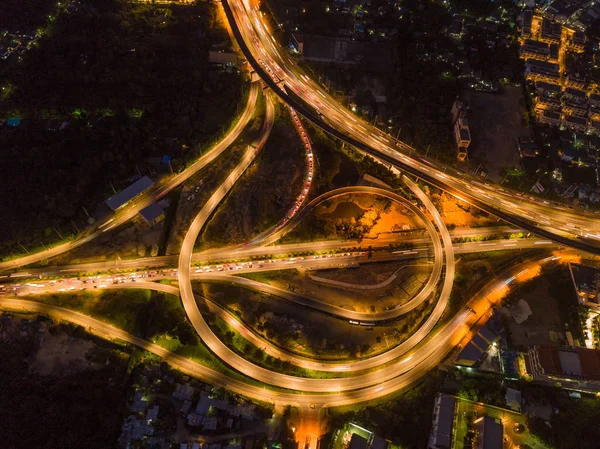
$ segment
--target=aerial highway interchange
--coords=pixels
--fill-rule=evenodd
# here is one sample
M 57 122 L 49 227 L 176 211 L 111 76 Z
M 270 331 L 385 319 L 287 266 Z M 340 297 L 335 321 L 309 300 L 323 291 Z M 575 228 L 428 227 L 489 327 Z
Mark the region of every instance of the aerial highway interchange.
M 501 250 L 546 249 L 571 254 L 564 246 L 600 255 L 600 222 L 596 214 L 572 209 L 483 182 L 419 156 L 419 152 L 351 114 L 304 72 L 271 35 L 257 5 L 245 0 L 223 0 L 223 6 L 235 38 L 251 66 L 263 81 L 252 83 L 244 109 L 224 137 L 187 169 L 152 188 L 104 221 L 93 225 L 72 241 L 43 251 L 0 263 L 0 307 L 44 313 L 81 325 L 105 338 L 122 340 L 159 355 L 177 368 L 219 386 L 260 401 L 297 406 L 302 412 L 297 434 L 299 441 L 314 441 L 318 434 L 318 414 L 323 408 L 352 404 L 386 396 L 410 385 L 442 361 L 458 346 L 473 325 L 485 317 L 509 284 L 538 272 L 541 266 L 561 256 L 543 254 L 505 270 L 481 289 L 454 317 L 445 316 L 455 277 L 455 254 Z M 219 304 L 194 292 L 192 281 L 229 283 L 279 298 L 357 325 L 391 323 L 431 299 L 435 306 L 418 330 L 402 343 L 372 357 L 348 361 L 323 361 L 289 352 L 270 343 Z M 264 120 L 259 134 L 221 185 L 211 195 L 188 227 L 178 255 L 108 262 L 27 267 L 92 241 L 129 221 L 139 211 L 189 179 L 231 147 L 255 114 L 259 97 L 265 100 Z M 286 103 L 309 157 L 301 194 L 288 210 L 282 211 L 279 223 L 245 244 L 194 253 L 194 245 L 209 219 L 264 147 L 274 123 L 275 100 Z M 87 290 L 121 288 L 154 290 L 180 297 L 188 318 L 204 344 L 227 365 L 264 386 L 241 381 L 173 353 L 161 347 L 88 316 L 66 309 L 25 299 L 29 295 Z M 244 273 L 299 268 L 307 270 L 358 265 L 376 262 L 427 259 L 432 265 L 428 280 L 409 301 L 389 310 L 370 313 L 348 310 L 320 300 L 240 276 Z M 319 203 L 352 193 L 386 198 L 409 209 L 423 225 L 423 232 L 382 238 L 372 244 L 375 248 L 399 242 L 412 244 L 411 249 L 369 253 L 356 242 L 341 240 L 278 245 L 278 241 L 297 226 Z M 299 116 L 393 169 L 418 201 L 413 203 L 390 189 L 360 186 L 332 190 L 308 202 L 308 193 L 313 175 L 311 145 Z M 270 355 L 298 367 L 341 375 L 337 377 L 311 378 L 276 372 L 251 362 L 227 346 L 210 328 L 199 308 L 199 302 L 232 326 L 241 336 Z M 511 227 L 459 231 L 451 235 L 434 203 L 420 188 L 417 180 L 430 184 L 509 223 Z M 528 239 L 453 243 L 452 237 L 506 233 L 523 229 L 537 236 Z M 312 252 L 307 256 L 288 257 L 292 253 Z M 320 255 L 327 250 L 338 254 Z M 108 274 L 89 275 L 101 271 Z

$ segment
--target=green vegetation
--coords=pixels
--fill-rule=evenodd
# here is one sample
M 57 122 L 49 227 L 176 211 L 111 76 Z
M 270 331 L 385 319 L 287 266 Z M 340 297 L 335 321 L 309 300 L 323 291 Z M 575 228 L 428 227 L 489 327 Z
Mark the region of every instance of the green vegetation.
M 355 423 L 372 431 L 377 435 L 390 440 L 392 444 L 403 449 L 421 448 L 426 447 L 431 423 L 433 405 L 436 391 L 436 375 L 432 371 L 421 378 L 418 384 L 414 385 L 391 400 L 385 398 L 378 400 L 377 404 L 365 406 L 358 408 L 356 406 L 330 410 L 331 416 L 332 428 L 337 429 L 344 427 L 349 422 Z
M 600 316 L 596 316 L 596 317 L 592 319 L 592 329 L 591 329 L 594 348 L 598 349 L 600 346 Z
M 462 370 L 453 368 L 448 371 L 446 375 L 450 379 L 456 380 L 460 386 L 457 390 L 451 392 L 460 398 L 491 405 L 499 407 L 506 407 L 506 400 L 505 398 L 506 386 L 501 384 L 502 376 L 494 374 L 470 373 L 466 373 Z
M 311 137 L 313 144 L 313 150 L 315 157 L 315 175 L 313 178 L 313 185 L 311 196 L 317 196 L 330 190 L 347 186 L 356 185 L 359 179 L 359 175 L 358 168 L 349 156 L 346 151 L 340 148 L 339 143 L 328 136 L 320 130 L 308 125 L 307 130 Z
M 177 340 L 179 345 L 194 345 L 198 343 L 198 338 L 195 331 L 187 319 L 178 297 L 162 293 L 147 290 L 121 289 L 88 292 L 50 294 L 30 297 L 34 300 L 74 310 L 109 323 L 128 332 L 148 340 Z
M 188 201 L 189 196 L 186 197 L 186 202 L 181 201 L 175 215 L 175 221 L 172 226 L 167 254 L 179 253 L 181 242 L 184 238 L 190 224 L 216 190 L 227 178 L 233 169 L 239 165 L 246 151 L 246 145 L 250 143 L 253 137 L 257 135 L 262 124 L 261 117 L 256 117 L 238 140 L 234 146 L 222 154 L 207 167 L 193 177 L 188 183 L 194 185 L 200 179 L 200 191 L 194 194 L 191 205 Z M 203 249 L 203 243 L 199 238 L 195 244 L 195 252 Z
M 4 195 L 0 226 L 5 231 L 0 248 L 0 256 L 24 253 L 19 243 L 30 249 L 67 236 L 84 227 L 87 217 L 82 207 L 91 212 L 112 193 L 110 182 L 118 189 L 127 185 L 138 172 L 147 173 L 157 168 L 148 158 L 167 154 L 173 157 L 172 167 L 176 171 L 198 156 L 201 148 L 211 142 L 235 116 L 242 94 L 242 82 L 239 74 L 215 71 L 209 68 L 208 51 L 212 45 L 231 46 L 227 34 L 218 24 L 216 7 L 209 3 L 197 3 L 191 6 L 160 6 L 136 5 L 126 0 L 89 0 L 72 12 L 58 15 L 43 38 L 23 55 L 22 63 L 15 57 L 0 62 L 0 79 L 12 89 L 0 99 L 0 117 L 20 117 L 25 119 L 18 128 L 0 132 L 0 143 L 4 158 L 12 164 L 0 180 L 0 189 Z M 47 129 L 47 119 L 56 119 L 58 124 L 68 122 L 68 128 L 55 131 Z
M 370 233 L 371 229 L 376 225 L 382 214 L 390 211 L 391 203 L 389 199 L 377 196 L 372 196 L 375 206 L 368 209 L 361 208 L 353 195 L 349 194 L 335 199 L 326 201 L 306 215 L 299 224 L 279 241 L 287 243 L 312 241 L 322 239 L 338 239 L 361 240 Z M 333 202 L 335 206 L 334 211 L 327 213 L 320 213 L 318 207 L 329 207 Z
M 419 328 L 429 317 L 436 303 L 430 298 L 415 309 L 400 318 L 392 325 L 374 329 L 350 325 L 344 320 L 338 320 L 332 317 L 318 317 L 320 312 L 308 311 L 302 315 L 303 306 L 288 303 L 274 295 L 269 295 L 232 284 L 197 281 L 193 283 L 194 290 L 209 298 L 233 314 L 249 328 L 276 346 L 295 354 L 331 360 L 340 360 L 362 358 L 375 355 L 403 342 Z M 239 275 L 297 293 L 301 281 L 296 270 L 279 270 L 274 272 L 256 273 Z M 246 355 L 242 344 L 235 341 L 236 333 L 227 328 L 218 330 L 228 344 L 237 344 L 238 350 Z M 381 342 L 383 337 L 390 346 L 379 345 L 377 350 L 372 347 Z M 271 360 L 276 368 L 279 368 L 278 363 Z M 285 304 L 282 308 L 279 303 Z
M 223 320 L 215 315 L 211 314 L 206 314 L 205 319 L 215 334 L 231 349 L 245 359 L 255 364 L 266 368 L 275 372 L 301 377 L 312 378 L 338 378 L 347 377 L 351 373 L 332 373 L 312 370 L 299 367 L 294 365 L 287 361 L 276 358 L 267 354 L 260 348 L 254 345 L 244 338 Z
M 96 369 L 67 373 L 60 376 L 41 376 L 30 371 L 30 364 L 38 349 L 37 340 L 32 337 L 20 337 L 9 342 L 1 341 L 0 346 L 0 358 L 2 365 L 0 372 L 0 418 L 2 422 L 2 446 L 8 448 L 36 447 L 41 449 L 76 448 L 84 446 L 89 449 L 104 449 L 115 448 L 123 416 L 122 408 L 122 390 L 126 377 L 126 360 L 104 342 L 103 348 L 95 347 L 86 356 L 96 364 Z M 81 338 L 85 331 L 79 327 L 61 325 L 49 328 L 50 333 L 63 332 L 74 338 Z
M 228 244 L 243 243 L 278 222 L 286 211 L 290 209 L 302 190 L 307 163 L 302 142 L 293 125 L 286 107 L 278 104 L 278 119 L 275 124 L 267 142 L 254 162 L 248 169 L 219 208 L 208 224 L 201 238 L 208 244 Z
M 290 280 L 294 278 L 299 274 L 298 270 L 294 268 L 295 269 L 283 270 L 263 271 L 255 272 L 251 272 L 239 274 L 238 276 L 250 279 L 268 284 L 270 284 L 269 280 L 276 280 L 281 281 Z
M 562 264 L 543 266 L 540 275 L 524 283 L 520 283 L 513 287 L 505 299 L 508 304 L 521 298 L 534 291 L 541 285 L 548 285 L 547 291 L 552 298 L 557 307 L 561 318 L 561 322 L 568 326 L 566 329 L 572 333 L 573 338 L 579 341 L 583 341 L 583 335 L 582 324 L 585 325 L 585 320 L 587 317 L 587 308 L 579 305 L 573 286 L 568 267 Z
M 312 183 L 316 185 L 315 196 L 333 189 L 355 185 L 364 174 L 368 174 L 377 178 L 395 189 L 402 189 L 402 184 L 398 176 L 385 166 L 377 162 L 370 156 L 364 155 L 353 149 L 340 144 L 322 131 L 314 127 L 308 127 L 313 141 L 313 149 L 316 156 L 317 170 L 316 179 Z M 404 191 L 404 195 L 408 198 L 412 197 L 409 191 Z
M 182 356 L 220 372 L 228 376 L 250 384 L 260 386 L 264 385 L 232 369 L 214 355 L 198 338 L 196 332 L 188 321 L 179 298 L 158 292 L 126 289 L 122 290 L 107 290 L 98 294 L 89 292 L 41 295 L 27 298 L 75 310 L 123 329 L 140 337 L 154 342 Z M 269 387 L 274 390 L 287 391 L 274 387 Z
M 597 424 L 600 419 L 600 402 L 597 398 L 583 397 L 577 400 L 571 399 L 566 391 L 540 386 L 528 386 L 525 392 L 529 402 L 549 405 L 557 412 L 551 414 L 550 425 L 546 424 L 543 419 L 535 418 L 529 418 L 529 426 L 532 433 L 556 449 L 596 449 L 600 440 L 600 428 Z

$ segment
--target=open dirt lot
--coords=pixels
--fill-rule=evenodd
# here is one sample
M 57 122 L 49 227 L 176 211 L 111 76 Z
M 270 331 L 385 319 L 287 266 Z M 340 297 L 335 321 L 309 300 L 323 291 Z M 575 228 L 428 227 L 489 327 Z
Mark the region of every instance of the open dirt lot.
M 546 283 L 537 282 L 532 290 L 520 294 L 518 290 L 512 299 L 515 303 L 521 298 L 526 300 L 532 312 L 528 319 L 520 324 L 516 323 L 506 308 L 502 309 L 503 315 L 506 316 L 511 337 L 512 342 L 514 346 L 527 346 L 552 343 L 561 343 L 564 338 L 563 327 L 558 306 L 549 291 L 549 287 Z
M 498 220 L 491 216 L 485 216 L 482 212 L 462 201 L 450 195 L 443 194 L 441 199 L 442 209 L 442 215 L 447 226 L 452 225 L 459 227 L 478 227 L 498 225 L 501 223 Z
M 496 182 L 502 181 L 500 171 L 504 168 L 515 168 L 520 166 L 520 161 L 517 149 L 517 137 L 528 134 L 528 128 L 522 121 L 524 110 L 521 87 L 507 87 L 502 95 L 493 94 L 470 91 L 466 92 L 465 99 L 469 109 L 468 117 L 472 139 L 472 143 L 469 151 L 470 157 L 474 162 L 483 164 L 487 169 L 489 177 Z
M 403 205 L 370 195 L 347 195 L 349 196 L 340 197 L 322 204 L 315 211 L 316 218 L 330 220 L 356 218 L 367 212 L 374 212 L 379 216 L 368 233 L 368 237 L 375 237 L 378 235 L 395 231 L 422 228 L 423 226 L 422 222 L 407 209 Z
M 65 375 L 91 368 L 95 365 L 85 358 L 88 353 L 94 346 L 93 342 L 71 338 L 65 334 L 53 335 L 46 333 L 31 365 L 30 369 L 34 372 L 41 375 Z

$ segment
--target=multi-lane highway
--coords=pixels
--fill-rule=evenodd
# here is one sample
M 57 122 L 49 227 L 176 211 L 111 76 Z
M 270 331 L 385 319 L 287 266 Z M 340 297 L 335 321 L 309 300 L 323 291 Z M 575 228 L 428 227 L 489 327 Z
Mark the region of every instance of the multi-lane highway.
M 195 253 L 192 257 L 192 261 L 202 264 L 191 269 L 197 273 L 230 272 L 240 273 L 252 271 L 271 271 L 301 267 L 311 270 L 357 266 L 365 263 L 424 258 L 428 259 L 433 257 L 433 249 L 428 238 L 416 237 L 412 235 L 398 237 L 392 236 L 379 239 L 368 244 L 375 250 L 369 256 L 366 248 L 359 249 L 360 242 L 339 240 L 252 248 L 249 252 L 237 255 L 235 259 L 223 258 L 221 254 L 229 254 L 229 250 L 222 252 Z M 27 268 L 10 274 L 0 275 L 0 282 L 8 283 L 36 278 L 61 277 L 94 273 L 125 273 L 129 271 L 146 273 L 152 271 L 152 275 L 167 273 L 176 266 L 178 256 L 165 256 L 122 260 L 118 261 L 105 261 L 34 268 Z M 453 248 L 456 254 L 497 251 L 541 249 L 556 249 L 560 246 L 549 240 L 538 238 L 506 239 L 454 243 Z M 381 249 L 399 242 L 412 245 L 410 249 L 390 251 Z M 339 251 L 335 253 L 300 256 L 288 256 L 295 253 L 310 253 L 319 252 Z M 465 236 L 476 236 L 479 230 L 465 230 Z
M 309 393 L 302 391 L 286 391 L 267 389 L 228 376 L 170 352 L 161 347 L 136 337 L 121 330 L 82 314 L 66 309 L 36 302 L 12 298 L 0 298 L 0 307 L 15 310 L 23 310 L 49 314 L 78 324 L 95 333 L 109 339 L 120 339 L 154 353 L 181 370 L 206 381 L 258 400 L 284 405 L 292 405 L 304 408 L 318 408 L 326 406 L 342 406 L 381 397 L 408 386 L 443 360 L 465 335 L 469 327 L 487 313 L 490 306 L 501 297 L 508 284 L 518 282 L 523 278 L 530 278 L 532 273 L 537 272 L 541 264 L 549 262 L 552 258 L 545 258 L 528 261 L 510 268 L 491 281 L 473 297 L 468 306 L 438 331 L 432 334 L 426 343 L 414 350 L 404 361 L 410 368 L 399 372 L 397 376 L 366 388 L 350 391 L 341 392 L 334 390 L 329 393 Z
M 433 225 L 423 213 L 408 203 L 420 217 L 430 238 L 431 246 L 426 249 L 427 258 L 433 256 L 432 276 L 422 290 L 408 303 L 391 311 L 363 314 L 338 308 L 270 286 L 222 272 L 223 267 L 191 268 L 193 248 L 200 231 L 213 212 L 254 159 L 266 140 L 273 124 L 274 106 L 267 94 L 265 122 L 259 138 L 249 146 L 241 161 L 209 199 L 191 225 L 183 242 L 176 273 L 184 307 L 193 326 L 213 353 L 239 372 L 266 384 L 293 391 L 285 392 L 264 390 L 220 375 L 230 389 L 258 399 L 302 406 L 318 405 L 342 405 L 385 395 L 407 385 L 438 363 L 463 336 L 466 325 L 482 314 L 473 309 L 465 309 L 434 333 L 434 327 L 444 312 L 451 292 L 455 270 L 454 252 L 466 247 L 481 250 L 552 245 L 548 240 L 481 242 L 454 245 L 441 217 L 430 200 L 411 179 L 404 176 L 404 181 L 426 208 L 433 220 Z M 520 227 L 557 242 L 593 252 L 600 252 L 592 240 L 600 237 L 600 224 L 595 215 L 577 214 L 561 206 L 534 199 L 473 179 L 462 173 L 412 155 L 413 149 L 357 118 L 342 107 L 303 72 L 278 46 L 255 7 L 244 0 L 225 0 L 224 4 L 233 32 L 257 73 L 285 102 L 326 131 L 365 152 Z M 230 282 L 276 295 L 345 319 L 392 320 L 423 303 L 439 288 L 439 296 L 431 314 L 417 331 L 403 343 L 380 355 L 355 362 L 351 368 L 343 364 L 312 361 L 279 352 L 280 356 L 300 366 L 323 371 L 341 372 L 370 370 L 350 377 L 319 379 L 298 377 L 273 372 L 249 362 L 229 349 L 209 328 L 198 308 L 191 284 L 192 278 Z M 252 116 L 259 88 L 253 87 L 245 110 L 232 130 L 212 150 L 181 174 L 173 177 L 73 242 L 0 265 L 0 270 L 14 268 L 50 257 L 84 243 L 120 225 L 213 160 L 237 138 Z M 300 209 L 307 192 L 303 194 L 283 225 L 255 240 L 249 246 L 213 250 L 196 256 L 203 262 L 242 259 L 258 254 L 281 251 L 281 247 L 267 247 L 291 229 L 320 201 L 349 193 L 379 194 L 406 204 L 405 200 L 385 190 L 363 187 L 331 192 Z M 116 336 L 166 356 L 185 369 L 194 371 L 216 383 L 214 371 L 196 367 L 143 341 L 104 326 L 100 330 L 108 336 Z M 275 269 L 276 263 L 307 268 L 330 264 L 330 258 L 302 258 L 298 261 L 292 259 L 270 263 L 256 263 L 258 269 Z M 209 308 L 239 329 L 241 334 L 255 343 L 265 343 L 225 312 L 208 301 Z M 35 306 L 90 326 L 99 326 L 93 320 L 47 306 Z M 421 247 L 396 253 L 375 253 L 374 260 L 420 256 Z M 177 287 L 139 282 L 135 286 L 176 293 Z M 361 251 L 344 254 L 344 263 L 354 263 L 365 256 Z M 235 263 L 235 270 L 252 270 L 254 265 Z M 17 307 L 21 304 L 11 299 L 1 299 L 0 304 Z M 324 242 L 323 247 L 340 247 L 344 242 Z M 145 261 L 122 262 L 139 269 Z M 511 270 L 503 285 L 520 274 Z M 302 139 L 308 140 L 297 120 Z M 269 345 L 269 351 L 276 354 L 277 349 Z M 61 270 L 81 270 L 80 266 Z M 111 284 L 108 289 L 122 286 Z
M 155 353 L 182 370 L 215 384 L 259 400 L 311 409 L 327 406 L 341 406 L 384 396 L 409 385 L 445 358 L 477 320 L 487 314 L 491 303 L 504 293 L 507 285 L 533 273 L 552 258 L 532 260 L 509 269 L 478 293 L 468 305 L 443 325 L 435 329 L 446 309 L 452 289 L 456 265 L 454 255 L 462 252 L 554 247 L 556 242 L 600 254 L 594 240 L 600 240 L 600 222 L 594 214 L 576 213 L 564 206 L 529 197 L 471 178 L 467 175 L 416 156 L 413 149 L 351 114 L 303 72 L 275 41 L 255 6 L 248 0 L 224 0 L 223 4 L 235 37 L 257 73 L 290 107 L 293 119 L 307 152 L 308 168 L 300 196 L 278 225 L 242 246 L 210 250 L 194 255 L 193 248 L 203 226 L 253 161 L 267 140 L 274 122 L 274 105 L 271 93 L 266 94 L 265 120 L 259 136 L 247 149 L 240 162 L 207 201 L 188 229 L 179 256 L 34 269 L 12 273 L 11 277 L 51 276 L 85 272 L 173 266 L 177 262 L 177 268 L 130 275 L 108 275 L 85 279 L 50 280 L 0 286 L 0 307 L 48 313 L 81 325 L 107 338 L 118 338 Z M 192 288 L 192 279 L 231 283 L 279 297 L 346 320 L 376 322 L 391 322 L 432 298 L 436 300 L 432 311 L 419 328 L 404 342 L 376 356 L 350 362 L 316 360 L 283 351 L 256 334 L 218 304 L 195 294 Z M 312 181 L 312 151 L 308 137 L 293 109 L 329 133 L 403 172 L 415 176 L 515 225 L 539 235 L 542 239 L 488 241 L 454 244 L 441 216 L 431 201 L 411 178 L 403 175 L 403 181 L 425 208 L 428 214 L 393 192 L 371 187 L 351 187 L 326 193 L 303 207 Z M 180 295 L 187 316 L 205 345 L 227 365 L 264 386 L 224 375 L 85 315 L 45 304 L 11 298 L 6 295 L 23 295 L 45 291 L 61 292 L 90 288 L 144 288 Z M 390 310 L 368 313 L 352 311 L 232 274 L 287 268 L 315 269 L 377 261 L 410 259 L 427 257 L 432 264 L 431 276 L 419 292 L 407 303 Z M 286 257 L 258 262 L 241 262 L 252 258 L 306 251 L 324 251 L 348 247 L 352 242 L 336 241 L 270 246 L 291 230 L 320 202 L 347 194 L 379 195 L 404 204 L 421 220 L 424 229 L 403 237 L 389 236 L 378 239 L 377 245 L 406 241 L 416 245 L 410 249 L 370 253 L 360 250 L 348 250 L 341 255 Z M 223 139 L 185 171 L 167 179 L 73 241 L 42 252 L 0 264 L 0 271 L 15 269 L 69 250 L 117 227 L 214 160 L 237 139 L 252 117 L 260 90 L 254 83 L 245 109 L 236 123 Z M 209 310 L 224 320 L 249 341 L 269 354 L 303 368 L 330 373 L 330 378 L 311 378 L 278 373 L 249 362 L 222 342 L 207 324 L 197 303 L 202 301 Z M 178 286 L 157 283 L 152 280 L 177 278 Z M 192 266 L 193 261 L 205 264 L 199 267 Z
M 537 199 L 471 178 L 468 174 L 456 171 L 416 156 L 414 149 L 396 140 L 348 111 L 311 79 L 305 73 L 275 41 L 255 4 L 247 0 L 223 0 L 223 6 L 238 43 L 254 69 L 279 97 L 305 117 L 332 135 L 375 157 L 450 193 L 512 224 L 562 244 L 600 255 L 600 221 L 597 214 L 575 212 L 568 207 Z

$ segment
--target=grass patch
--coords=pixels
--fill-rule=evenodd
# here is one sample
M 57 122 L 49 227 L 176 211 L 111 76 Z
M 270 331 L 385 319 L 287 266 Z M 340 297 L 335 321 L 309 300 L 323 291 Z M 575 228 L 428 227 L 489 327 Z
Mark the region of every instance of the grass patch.
M 252 385 L 263 387 L 263 383 L 254 380 L 236 371 L 215 356 L 200 340 L 188 320 L 178 297 L 148 290 L 125 290 L 106 290 L 102 292 L 85 292 L 69 294 L 55 294 L 31 296 L 29 299 L 71 309 L 93 317 L 171 350 L 177 354 L 209 367 L 228 376 Z M 275 391 L 292 391 L 270 386 L 267 387 Z
M 299 377 L 323 379 L 328 378 L 339 378 L 348 377 L 350 373 L 339 373 L 316 371 L 299 367 L 275 357 L 269 355 L 245 339 L 236 331 L 220 318 L 211 314 L 204 316 L 214 333 L 232 350 L 243 357 L 250 362 L 276 372 Z

